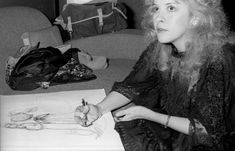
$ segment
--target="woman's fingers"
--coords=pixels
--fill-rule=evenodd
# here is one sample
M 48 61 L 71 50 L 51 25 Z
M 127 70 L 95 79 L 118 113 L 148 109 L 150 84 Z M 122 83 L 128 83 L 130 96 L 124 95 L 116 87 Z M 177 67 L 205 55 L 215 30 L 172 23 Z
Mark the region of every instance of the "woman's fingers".
M 123 111 L 119 111 L 114 115 L 117 117 L 124 116 L 126 114 L 126 110 L 121 110 Z
M 76 112 L 85 114 L 89 112 L 89 105 L 84 106 L 82 105 L 83 106 L 78 106 L 75 111 L 75 114 Z
M 87 114 L 88 113 L 90 109 L 89 105 L 85 105 L 87 106 L 83 106 L 83 111 L 82 109 L 83 114 Z
M 74 119 L 78 124 L 83 126 L 87 124 L 85 124 L 86 120 L 85 122 L 86 118 L 85 120 L 86 117 L 86 113 L 87 115 L 89 111 L 89 109 L 86 105 L 85 107 L 83 106 L 78 106 L 75 111 L 74 115 Z
M 77 107 L 75 111 L 75 119 L 79 125 L 86 126 L 93 125 L 91 124 L 99 118 L 99 113 L 98 108 L 94 105 L 90 104 L 86 104 L 84 107 L 84 105 L 80 106 Z
M 83 122 L 81 117 L 80 116 L 76 116 L 75 114 L 74 118 L 75 122 L 79 124 L 79 125 L 83 125 Z
M 115 120 L 118 121 L 128 121 L 141 118 L 142 116 L 141 117 L 142 111 L 142 107 L 140 106 L 135 106 L 133 107 L 128 108 L 124 110 L 122 110 L 120 111 L 115 114 Z
M 117 112 L 114 117 L 115 121 L 124 121 L 128 120 L 127 117 L 128 119 L 128 115 L 126 114 L 128 114 L 126 110 L 122 110 L 122 111 Z

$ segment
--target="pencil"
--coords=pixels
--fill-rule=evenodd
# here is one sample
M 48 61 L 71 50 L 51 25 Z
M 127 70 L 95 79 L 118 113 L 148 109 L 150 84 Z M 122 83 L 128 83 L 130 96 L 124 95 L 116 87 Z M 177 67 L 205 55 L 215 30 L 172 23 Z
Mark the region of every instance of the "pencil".
M 89 112 L 85 113 L 84 112 L 84 117 L 85 121 L 84 122 L 84 126 L 87 126 L 87 119 L 88 121 L 87 114 Z M 82 98 L 82 105 L 85 107 L 88 103 Z

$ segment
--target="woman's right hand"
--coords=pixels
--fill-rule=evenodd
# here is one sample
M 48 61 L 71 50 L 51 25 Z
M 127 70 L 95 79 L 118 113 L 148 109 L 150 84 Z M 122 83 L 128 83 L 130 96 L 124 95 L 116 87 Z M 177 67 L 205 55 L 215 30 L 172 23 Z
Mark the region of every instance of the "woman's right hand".
M 97 105 L 89 104 L 85 105 L 85 106 L 83 105 L 79 106 L 75 109 L 74 118 L 77 123 L 85 127 L 92 125 L 93 121 L 94 122 L 102 116 L 102 113 L 100 109 Z

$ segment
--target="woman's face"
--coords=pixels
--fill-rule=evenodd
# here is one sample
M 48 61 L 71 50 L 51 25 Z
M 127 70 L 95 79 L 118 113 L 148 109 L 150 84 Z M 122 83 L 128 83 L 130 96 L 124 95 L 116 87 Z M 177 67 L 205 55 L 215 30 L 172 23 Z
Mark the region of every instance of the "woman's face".
M 190 12 L 189 8 L 187 4 L 181 0 L 154 0 L 154 9 L 152 10 L 154 14 L 153 19 L 154 17 L 154 26 L 157 33 L 157 35 L 159 42 L 164 43 L 173 43 L 176 47 L 176 49 L 178 45 L 181 46 L 185 45 L 185 43 L 189 37 L 188 30 L 190 26 Z

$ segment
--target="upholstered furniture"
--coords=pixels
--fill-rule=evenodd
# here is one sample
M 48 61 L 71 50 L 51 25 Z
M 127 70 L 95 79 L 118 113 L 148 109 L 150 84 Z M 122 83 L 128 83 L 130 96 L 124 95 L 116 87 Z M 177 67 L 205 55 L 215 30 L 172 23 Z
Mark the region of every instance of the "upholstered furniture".
M 33 91 L 17 91 L 11 90 L 9 86 L 5 83 L 5 63 L 8 57 L 8 56 L 12 55 L 23 46 L 23 42 L 21 38 L 22 34 L 26 32 L 36 32 L 46 28 L 52 27 L 52 25 L 45 15 L 39 11 L 35 9 L 27 7 L 7 7 L 3 8 L 0 8 L 0 74 L 0 94 L 12 94 L 35 93 L 42 93 L 60 91 L 76 90 L 93 89 L 97 89 L 104 88 L 107 93 L 110 90 L 112 85 L 115 81 L 119 81 L 123 79 L 130 71 L 136 60 L 147 45 L 142 31 L 138 29 L 127 29 L 114 33 L 107 34 L 91 37 L 74 40 L 66 42 L 72 44 L 72 47 L 76 47 L 80 49 L 88 52 L 93 55 L 100 55 L 108 57 L 110 60 L 110 64 L 108 68 L 104 70 L 98 70 L 93 72 L 97 75 L 97 79 L 90 81 L 78 83 L 60 85 L 56 86 L 49 87 L 48 89 L 37 89 Z

